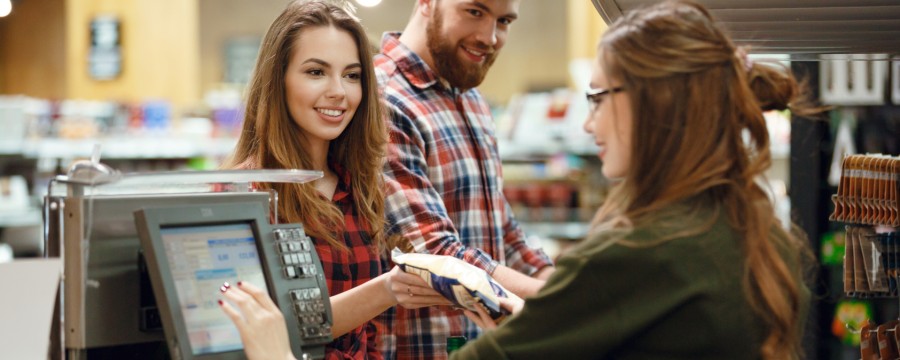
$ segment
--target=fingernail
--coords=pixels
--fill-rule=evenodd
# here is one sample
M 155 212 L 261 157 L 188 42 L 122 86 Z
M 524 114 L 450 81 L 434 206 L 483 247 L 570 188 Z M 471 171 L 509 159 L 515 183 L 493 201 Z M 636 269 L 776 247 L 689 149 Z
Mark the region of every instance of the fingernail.
M 237 284 L 237 286 L 242 286 L 242 281 L 238 281 Z
M 224 282 L 223 285 L 223 287 L 228 288 L 230 288 L 231 285 L 227 282 Z
M 223 305 L 223 301 L 220 299 L 219 301 L 218 299 L 218 303 L 221 307 Z
M 223 285 L 224 286 L 221 286 L 219 290 L 221 291 L 219 292 L 225 293 L 228 289 L 228 287 L 227 287 Z

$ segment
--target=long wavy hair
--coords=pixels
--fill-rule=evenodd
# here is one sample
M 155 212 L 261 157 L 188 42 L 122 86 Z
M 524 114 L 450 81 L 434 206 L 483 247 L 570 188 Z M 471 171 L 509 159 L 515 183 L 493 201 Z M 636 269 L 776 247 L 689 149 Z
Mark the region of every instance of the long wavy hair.
M 692 1 L 667 2 L 628 13 L 612 25 L 603 36 L 599 46 L 601 69 L 611 78 L 621 81 L 632 104 L 631 164 L 623 180 L 612 188 L 608 198 L 595 217 L 593 231 L 618 231 L 626 233 L 635 226 L 658 220 L 657 214 L 676 203 L 690 206 L 689 213 L 712 206 L 717 213 L 726 216 L 729 224 L 742 237 L 742 250 L 745 256 L 744 275 L 744 295 L 768 329 L 760 351 L 763 359 L 801 358 L 802 316 L 804 289 L 802 269 L 789 264 L 802 264 L 809 259 L 808 245 L 803 235 L 784 230 L 777 221 L 771 200 L 758 181 L 771 164 L 768 133 L 762 110 L 790 108 L 794 114 L 807 115 L 819 112 L 806 98 L 802 87 L 786 67 L 748 62 L 704 7 Z M 706 232 L 712 225 L 716 217 L 672 237 Z
M 384 188 L 382 169 L 387 139 L 387 131 L 372 62 L 372 48 L 361 24 L 351 14 L 353 9 L 344 9 L 336 1 L 320 0 L 291 1 L 269 28 L 262 43 L 254 73 L 248 89 L 247 102 L 242 132 L 235 151 L 224 166 L 228 168 L 249 167 L 263 169 L 311 169 L 313 164 L 305 145 L 303 132 L 289 114 L 285 94 L 285 73 L 298 38 L 307 29 L 330 26 L 346 32 L 355 40 L 362 69 L 361 85 L 363 90 L 362 100 L 346 129 L 329 144 L 328 163 L 337 163 L 352 177 L 351 186 L 357 212 L 364 219 L 376 248 L 385 243 Z M 262 189 L 275 189 L 279 195 L 279 213 L 283 221 L 303 223 L 307 234 L 326 241 L 338 249 L 347 249 L 339 237 L 344 227 L 343 215 L 333 202 L 320 196 L 312 184 L 261 183 L 257 185 Z

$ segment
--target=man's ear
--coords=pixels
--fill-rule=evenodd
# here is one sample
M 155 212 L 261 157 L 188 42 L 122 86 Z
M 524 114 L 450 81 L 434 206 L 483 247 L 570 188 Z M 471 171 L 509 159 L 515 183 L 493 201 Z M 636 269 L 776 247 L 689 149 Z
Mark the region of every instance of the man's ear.
M 422 16 L 428 18 L 430 17 L 433 11 L 432 7 L 435 5 L 434 0 L 417 0 L 417 12 Z

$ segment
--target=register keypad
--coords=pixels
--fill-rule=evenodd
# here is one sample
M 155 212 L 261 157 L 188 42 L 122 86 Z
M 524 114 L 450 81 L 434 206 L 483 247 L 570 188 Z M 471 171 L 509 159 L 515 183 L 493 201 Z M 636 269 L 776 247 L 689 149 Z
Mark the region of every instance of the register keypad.
M 288 279 L 296 281 L 312 278 L 318 274 L 317 267 L 312 251 L 315 251 L 310 238 L 299 228 L 274 229 L 275 246 L 283 269 L 283 275 Z M 318 287 L 290 289 L 290 298 L 294 314 L 298 320 L 300 333 L 304 339 L 314 339 L 331 338 L 331 326 L 328 322 L 325 301 L 328 301 L 328 294 Z
M 284 276 L 290 279 L 313 276 L 317 275 L 317 268 L 310 253 L 314 248 L 309 237 L 306 236 L 301 229 L 277 229 L 275 232 L 276 246 L 282 262 Z
M 306 288 L 304 289 L 296 289 L 291 291 L 291 297 L 295 314 L 299 320 L 301 333 L 304 338 L 315 338 L 331 335 L 331 328 L 327 321 L 324 301 L 327 299 L 327 293 L 325 297 L 319 288 Z

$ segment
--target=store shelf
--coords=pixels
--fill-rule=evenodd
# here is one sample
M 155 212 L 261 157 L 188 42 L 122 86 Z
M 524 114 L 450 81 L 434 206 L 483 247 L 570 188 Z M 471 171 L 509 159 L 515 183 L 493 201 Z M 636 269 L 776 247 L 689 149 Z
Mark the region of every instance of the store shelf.
M 42 222 L 41 210 L 37 208 L 30 208 L 16 211 L 7 211 L 7 210 L 0 212 L 0 228 L 5 227 L 19 227 L 40 225 Z
M 515 142 L 503 139 L 498 139 L 498 151 L 501 159 L 506 160 L 520 160 L 539 159 L 554 155 L 561 153 L 565 153 L 583 156 L 596 156 L 598 148 L 594 143 L 584 142 L 567 143 L 560 141 L 551 141 L 538 144 L 530 143 Z
M 586 237 L 589 229 L 589 224 L 585 222 L 519 222 L 524 232 L 528 235 L 536 235 L 543 238 L 558 239 L 569 239 L 578 240 Z
M 138 137 L 132 138 L 125 137 L 121 138 L 83 139 L 74 140 L 60 139 L 23 140 L 23 141 L 8 140 L 0 142 L 0 154 L 13 155 L 19 154 L 27 158 L 69 158 L 90 157 L 95 144 L 101 144 L 101 156 L 106 159 L 176 158 L 186 158 L 208 156 L 222 156 L 230 154 L 236 145 L 237 139 L 233 138 L 190 138 L 168 137 Z
M 21 154 L 21 150 L 23 147 L 23 140 L 0 140 L 0 155 L 17 155 Z

